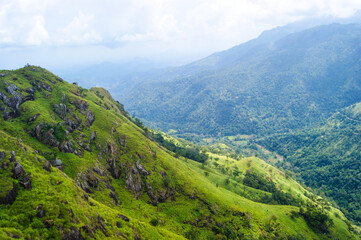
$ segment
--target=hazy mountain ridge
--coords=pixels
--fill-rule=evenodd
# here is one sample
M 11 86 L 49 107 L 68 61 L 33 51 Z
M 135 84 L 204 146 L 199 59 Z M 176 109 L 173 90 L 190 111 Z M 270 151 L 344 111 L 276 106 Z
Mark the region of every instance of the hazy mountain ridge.
M 288 35 L 273 43 L 271 47 L 265 44 L 253 48 L 246 54 L 225 67 L 214 70 L 200 70 L 197 74 L 192 65 L 183 67 L 184 71 L 189 74 L 180 75 L 177 70 L 174 74 L 167 72 L 163 75 L 159 75 L 159 81 L 155 82 L 149 81 L 139 85 L 128 99 L 123 100 L 128 109 L 137 116 L 144 119 L 165 130 L 173 128 L 182 132 L 191 132 L 215 135 L 220 134 L 251 134 L 265 132 L 284 131 L 290 129 L 297 129 L 316 122 L 329 116 L 338 109 L 360 101 L 360 83 L 358 79 L 359 73 L 360 25 L 354 24 L 347 25 L 333 24 L 317 27 Z

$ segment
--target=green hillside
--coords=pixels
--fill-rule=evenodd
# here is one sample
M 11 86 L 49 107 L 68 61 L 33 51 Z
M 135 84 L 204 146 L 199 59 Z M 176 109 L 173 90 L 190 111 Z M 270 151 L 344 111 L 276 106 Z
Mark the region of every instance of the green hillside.
M 0 70 L 0 107 L 2 114 L 0 121 L 0 239 L 206 239 L 357 239 L 352 227 L 342 213 L 325 200 L 316 196 L 280 171 L 257 158 L 244 158 L 234 159 L 203 149 L 197 154 L 208 154 L 209 158 L 201 163 L 183 157 L 190 148 L 185 142 L 167 139 L 177 147 L 179 154 L 170 151 L 166 141 L 156 142 L 149 130 L 138 127 L 139 122 L 130 118 L 121 104 L 113 100 L 110 94 L 102 88 L 83 89 L 75 84 L 70 84 L 42 68 L 29 65 L 21 69 L 10 71 Z
M 144 78 L 142 83 L 131 93 L 129 97 L 122 100 L 129 111 L 136 116 L 165 131 L 173 129 L 180 133 L 192 133 L 216 136 L 222 136 L 242 134 L 255 134 L 260 135 L 295 130 L 312 125 L 331 116 L 335 111 L 361 101 L 360 62 L 360 48 L 361 28 L 359 24 L 344 25 L 340 24 L 332 24 L 313 28 L 287 35 L 275 40 L 263 41 L 255 40 L 216 54 L 192 64 L 171 70 L 167 70 L 149 78 Z
M 360 179 L 361 173 L 361 152 L 360 143 L 361 139 L 360 135 L 361 131 L 361 103 L 356 104 L 341 110 L 330 117 L 324 125 L 290 134 L 281 134 L 268 137 L 257 142 L 267 148 L 280 154 L 285 157 L 285 161 L 279 165 L 285 168 L 289 168 L 296 172 L 304 180 L 307 185 L 318 189 L 336 202 L 348 216 L 359 224 L 361 223 L 361 207 L 359 203 L 361 202 L 361 183 Z M 286 166 L 286 162 L 292 165 Z

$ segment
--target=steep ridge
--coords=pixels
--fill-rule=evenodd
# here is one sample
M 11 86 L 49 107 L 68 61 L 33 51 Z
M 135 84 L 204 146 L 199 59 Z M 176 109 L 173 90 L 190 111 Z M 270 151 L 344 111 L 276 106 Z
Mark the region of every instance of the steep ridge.
M 174 129 L 181 133 L 187 132 L 210 135 L 260 134 L 289 131 L 302 128 L 326 119 L 339 109 L 360 101 L 360 95 L 361 84 L 359 80 L 360 58 L 360 43 L 361 29 L 359 24 L 332 24 L 313 28 L 287 35 L 277 40 L 259 44 L 253 44 L 247 43 L 176 70 L 175 72 L 168 71 L 153 78 L 158 81 L 146 81 L 137 87 L 129 98 L 122 100 L 131 113 L 164 130 Z M 216 68 L 195 68 L 194 65 L 211 66 L 214 59 Z M 223 65 L 219 62 L 228 63 Z
M 271 196 L 275 191 L 279 195 L 286 194 L 285 186 L 295 186 L 295 182 L 287 179 L 282 173 L 258 159 L 239 160 L 228 160 L 243 172 L 238 178 L 231 178 L 226 186 L 215 184 L 220 179 L 228 178 L 228 162 L 220 163 L 225 170 L 207 166 L 208 176 L 204 174 L 203 165 L 176 155 L 149 138 L 147 132 L 136 126 L 121 104 L 113 100 L 109 93 L 101 88 L 84 89 L 74 84 L 70 84 L 42 68 L 29 65 L 21 69 L 10 71 L 0 70 L 0 107 L 2 114 L 0 121 L 0 239 L 7 239 L 181 239 L 214 239 L 218 238 L 241 239 L 265 238 L 270 239 L 325 239 L 331 237 L 335 239 L 356 239 L 349 223 L 340 211 L 327 204 L 327 209 L 299 185 L 288 192 L 292 198 L 301 200 L 298 204 L 282 205 L 274 199 L 266 204 L 262 203 L 261 196 Z M 263 183 L 258 185 L 245 181 L 247 177 Z M 260 198 L 251 200 L 251 193 L 259 194 Z M 222 158 L 222 156 L 211 156 L 211 159 Z M 271 187 L 265 188 L 263 184 Z

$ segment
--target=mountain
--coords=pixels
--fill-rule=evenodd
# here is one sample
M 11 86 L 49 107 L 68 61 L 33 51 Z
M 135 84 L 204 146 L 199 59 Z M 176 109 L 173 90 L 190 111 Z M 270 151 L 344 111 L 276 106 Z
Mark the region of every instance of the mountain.
M 306 189 L 284 173 L 255 157 L 234 159 L 203 147 L 197 147 L 184 141 L 171 138 L 146 128 L 136 119 L 131 118 L 120 103 L 115 101 L 106 89 L 98 88 L 86 89 L 66 82 L 43 68 L 28 65 L 23 68 L 11 71 L 0 70 L 0 108 L 2 112 L 0 123 L 0 239 L 212 239 L 357 239 L 353 227 L 340 211 L 327 201 Z M 206 155 L 207 159 L 195 157 L 199 162 L 188 159 L 198 155 Z
M 280 134 L 267 137 L 259 140 L 258 143 L 264 146 L 270 150 L 278 153 L 285 157 L 284 163 L 291 163 L 287 166 L 281 163 L 279 166 L 287 169 L 291 169 L 299 175 L 307 185 L 319 190 L 335 201 L 341 207 L 348 217 L 361 224 L 361 207 L 359 203 L 361 202 L 361 184 L 360 180 L 361 170 L 361 150 L 360 146 L 361 114 L 361 102 L 341 110 L 332 115 L 322 126 L 304 130 L 289 134 Z
M 81 86 L 87 88 L 97 86 L 109 89 L 114 97 L 119 98 L 128 94 L 132 89 L 135 86 L 146 76 L 151 74 L 161 68 L 169 66 L 165 63 L 155 62 L 145 59 L 134 59 L 134 60 L 122 63 L 104 62 L 88 66 L 80 67 L 76 66 L 72 68 L 60 69 L 56 70 L 57 74 L 70 82 L 75 82 Z
M 215 136 L 220 135 L 259 134 L 290 131 L 305 127 L 326 119 L 339 109 L 361 101 L 361 83 L 359 79 L 360 61 L 360 44 L 361 28 L 359 24 L 329 24 L 281 36 L 284 34 L 275 34 L 276 40 L 268 41 L 264 34 L 259 38 L 191 64 L 175 69 L 166 71 L 141 82 L 128 97 L 122 100 L 131 113 L 155 126 L 165 130 L 173 129 L 181 133 L 188 132 Z

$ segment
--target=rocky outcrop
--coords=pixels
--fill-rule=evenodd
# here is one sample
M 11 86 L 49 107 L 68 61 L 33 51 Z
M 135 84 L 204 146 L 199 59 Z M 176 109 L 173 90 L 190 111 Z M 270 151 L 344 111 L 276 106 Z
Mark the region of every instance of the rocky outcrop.
M 75 149 L 74 150 L 74 145 L 71 140 L 67 141 L 66 141 L 61 144 L 59 148 L 60 151 L 67 153 L 73 153 Z
M 88 107 L 88 103 L 86 101 L 78 99 L 75 99 L 75 100 L 71 102 L 76 108 L 76 109 L 82 111 L 80 112 L 85 113 L 85 111 L 86 111 Z
M 88 110 L 86 114 L 86 121 L 89 127 L 90 126 L 91 126 L 95 120 L 95 116 L 94 113 L 89 110 Z
M 135 195 L 136 199 L 140 199 L 139 198 L 141 194 L 142 186 L 142 182 L 141 177 L 138 171 L 134 166 L 130 166 L 129 171 L 127 171 L 126 176 L 126 183 L 127 189 L 132 190 Z
M 17 179 L 18 179 L 25 175 L 25 172 L 22 166 L 19 162 L 16 161 L 14 166 L 12 170 L 13 173 L 12 178 Z
M 0 161 L 2 161 L 5 157 L 5 152 L 0 152 Z
M 62 103 L 58 104 L 54 104 L 53 109 L 54 107 L 54 112 L 58 114 L 62 120 L 64 120 L 66 115 L 68 111 L 68 109 L 66 105 Z
M 27 120 L 27 124 L 28 123 L 35 121 L 40 114 L 38 114 L 40 113 L 36 114 L 31 117 Z
M 147 192 L 147 194 L 149 197 L 153 206 L 157 206 L 158 204 L 158 198 L 154 192 L 152 187 L 150 183 L 148 182 L 146 182 Z
M 24 187 L 25 190 L 30 191 L 32 188 L 31 173 L 29 173 L 23 177 L 19 182 L 19 184 L 23 187 Z
M 2 198 L 0 198 L 0 204 L 11 204 L 16 200 L 18 189 L 16 185 L 14 184 L 16 183 L 12 183 L 12 189 Z
M 139 171 L 140 171 L 143 176 L 145 176 L 149 175 L 148 171 L 141 165 L 140 160 L 139 158 L 137 162 L 136 161 L 136 166 Z
M 50 146 L 59 147 L 60 143 L 56 138 L 57 137 L 53 136 L 54 130 L 49 124 L 41 123 L 32 130 L 31 135 L 41 142 L 45 144 Z

